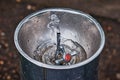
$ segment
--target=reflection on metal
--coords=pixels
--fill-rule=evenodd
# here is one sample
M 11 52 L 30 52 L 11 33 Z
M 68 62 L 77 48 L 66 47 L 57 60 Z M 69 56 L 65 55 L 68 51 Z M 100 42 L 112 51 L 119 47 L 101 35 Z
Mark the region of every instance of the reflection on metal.
M 58 52 L 56 57 L 56 49 L 57 49 L 56 46 L 57 46 L 56 43 L 52 43 L 51 41 L 46 41 L 39 45 L 35 51 L 34 55 L 34 59 L 38 60 L 39 61 L 47 64 L 51 64 L 54 65 L 52 64 L 56 65 L 54 64 L 65 65 L 69 65 L 77 63 L 82 61 L 86 59 L 86 53 L 83 47 L 76 42 L 73 41 L 69 39 L 67 39 L 63 41 L 62 42 L 60 46 L 61 49 L 58 50 Z M 71 58 L 68 62 L 66 58 L 68 54 L 70 54 Z M 60 52 L 59 50 L 61 50 Z
M 34 52 L 34 59 L 35 59 L 41 62 L 48 64 L 57 65 L 55 64 L 60 65 L 69 65 L 77 63 L 82 61 L 86 59 L 87 57 L 86 58 L 86 53 L 83 47 L 79 44 L 71 39 L 60 39 L 62 38 L 61 34 L 64 35 L 60 30 L 59 23 L 60 25 L 60 20 L 56 14 L 53 14 L 49 16 L 50 21 L 47 26 L 48 30 L 49 28 L 50 34 L 50 40 L 43 41 L 42 44 L 39 45 Z M 57 39 L 53 40 L 54 38 L 52 37 L 56 36 L 56 38 Z M 54 42 L 51 41 L 56 41 Z M 68 35 L 70 35 L 69 33 Z
M 21 61 L 22 73 L 23 80 L 97 80 L 97 75 L 98 69 L 97 71 L 98 61 L 98 57 L 104 47 L 105 39 L 104 33 L 101 27 L 97 21 L 89 15 L 80 11 L 78 11 L 70 9 L 62 9 L 59 8 L 55 9 L 48 9 L 39 11 L 28 16 L 20 22 L 15 32 L 14 40 L 17 48 L 21 55 Z M 57 33 L 60 33 L 59 37 L 57 39 Z M 56 56 L 57 52 L 58 50 L 58 56 L 57 54 Z

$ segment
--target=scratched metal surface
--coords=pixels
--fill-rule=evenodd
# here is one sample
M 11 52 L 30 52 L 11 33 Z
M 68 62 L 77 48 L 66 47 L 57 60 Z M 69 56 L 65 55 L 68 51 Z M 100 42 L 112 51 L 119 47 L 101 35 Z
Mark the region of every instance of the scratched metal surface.
M 41 67 L 39 67 L 36 65 L 30 62 L 23 57 L 21 57 L 22 63 L 24 64 L 21 64 L 21 68 L 22 66 L 21 70 L 22 72 L 20 73 L 22 77 L 22 80 L 98 80 L 98 62 L 99 58 L 97 58 L 93 61 L 88 64 L 81 67 L 79 67 L 71 69 L 58 70 L 56 69 L 49 69 Z

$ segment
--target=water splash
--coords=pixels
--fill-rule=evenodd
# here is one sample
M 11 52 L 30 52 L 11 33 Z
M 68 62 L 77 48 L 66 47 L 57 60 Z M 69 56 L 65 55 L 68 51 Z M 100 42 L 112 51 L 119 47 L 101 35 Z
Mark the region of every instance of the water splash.
M 56 33 L 60 33 L 60 29 L 59 26 L 60 20 L 56 14 L 53 14 L 49 16 L 50 21 L 47 26 L 47 27 L 50 31 L 50 35 L 51 33 L 50 37 L 53 41 L 57 39 L 52 38 L 54 37 L 52 36 L 56 37 Z
M 61 34 L 63 33 L 60 33 L 60 29 L 59 24 L 60 24 L 60 20 L 56 14 L 53 14 L 49 16 L 50 21 L 47 26 L 47 27 L 50 31 L 50 40 L 49 40 L 42 42 L 43 43 L 39 45 L 34 52 L 34 59 L 35 59 L 43 63 L 54 65 L 70 65 L 75 64 L 82 61 L 86 59 L 87 57 L 86 53 L 84 49 L 80 44 L 76 42 L 71 39 L 68 39 L 64 38 L 60 35 L 59 36 L 57 35 L 58 33 Z M 60 44 L 58 46 L 58 37 L 59 39 L 61 36 L 62 38 L 60 39 L 59 40 L 60 40 Z M 56 55 L 56 51 L 59 51 L 59 52 L 57 52 L 61 54 L 57 54 L 57 57 Z M 60 51 L 57 48 L 58 48 L 62 49 Z
M 59 65 L 70 65 L 75 64 L 79 62 L 81 62 L 87 58 L 87 57 L 86 53 L 84 49 L 81 45 L 74 41 L 70 39 L 67 39 L 63 41 L 62 42 L 61 46 L 64 47 L 65 51 L 65 54 L 70 53 L 71 57 L 72 56 L 70 61 L 68 62 L 67 63 L 64 59 L 64 54 L 59 56 L 59 57 L 58 59 L 54 58 L 57 56 L 55 56 L 56 50 L 56 43 L 51 43 L 51 41 L 46 41 L 41 44 L 39 45 L 41 46 L 38 46 L 34 53 L 34 59 L 38 60 L 39 61 L 47 64 L 56 65 L 56 64 Z

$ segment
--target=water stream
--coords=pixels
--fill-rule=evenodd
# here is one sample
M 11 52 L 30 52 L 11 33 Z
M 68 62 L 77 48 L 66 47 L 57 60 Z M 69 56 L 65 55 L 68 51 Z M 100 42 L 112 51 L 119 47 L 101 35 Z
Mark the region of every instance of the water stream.
M 60 50 L 57 50 L 58 47 L 56 46 L 58 46 L 57 33 L 63 34 L 60 32 L 60 28 L 59 26 L 60 20 L 56 14 L 51 14 L 49 17 L 50 21 L 47 26 L 47 27 L 50 31 L 51 35 L 50 34 L 51 39 L 49 40 L 47 40 L 38 45 L 36 49 L 34 52 L 34 59 L 35 59 L 43 63 L 49 64 L 52 65 L 70 65 L 75 64 L 82 61 L 86 59 L 87 57 L 86 53 L 84 49 L 79 43 L 72 40 L 73 39 L 69 39 L 63 38 L 60 34 L 58 38 L 60 38 L 60 42 L 59 47 Z M 54 35 L 56 38 L 57 39 L 52 38 Z M 55 53 L 58 51 L 59 51 L 59 53 Z M 52 40 L 53 39 L 55 40 Z

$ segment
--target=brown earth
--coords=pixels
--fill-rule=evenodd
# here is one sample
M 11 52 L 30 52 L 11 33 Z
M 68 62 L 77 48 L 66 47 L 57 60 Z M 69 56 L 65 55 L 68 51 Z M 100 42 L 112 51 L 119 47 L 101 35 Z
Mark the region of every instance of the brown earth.
M 106 38 L 106 43 L 103 51 L 101 55 L 100 54 L 99 71 L 99 80 L 120 80 L 120 59 L 119 61 L 120 55 L 120 26 L 120 1 L 118 0 L 73 0 L 65 1 L 67 0 L 30 0 L 0 0 L 0 80 L 20 80 L 19 69 L 19 57 L 17 53 L 17 51 L 14 45 L 13 39 L 14 31 L 18 23 L 26 16 L 31 13 L 44 8 L 59 7 L 64 7 L 76 9 L 81 10 L 87 13 L 88 13 L 98 20 L 102 26 L 105 32 Z

